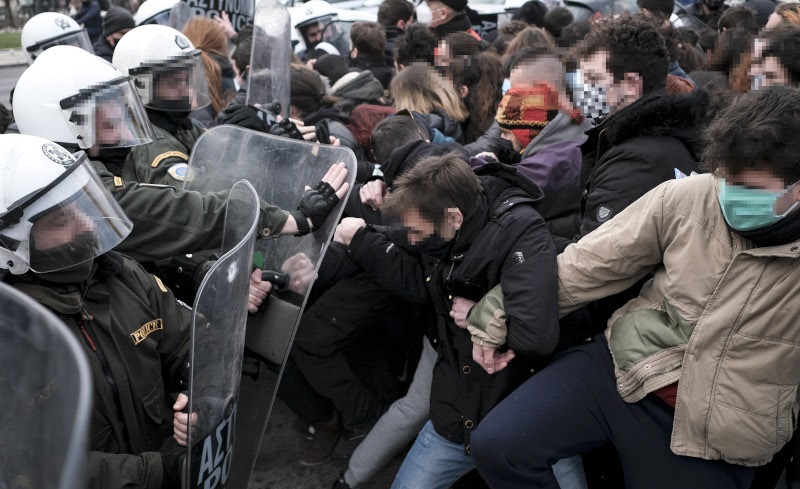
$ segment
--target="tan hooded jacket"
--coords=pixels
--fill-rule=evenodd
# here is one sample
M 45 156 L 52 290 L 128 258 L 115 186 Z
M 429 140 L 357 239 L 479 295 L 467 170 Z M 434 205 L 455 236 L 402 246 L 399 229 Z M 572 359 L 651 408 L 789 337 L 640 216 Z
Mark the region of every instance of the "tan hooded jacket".
M 627 402 L 636 402 L 655 390 L 679 381 L 671 443 L 673 453 L 755 467 L 766 463 L 791 437 L 797 424 L 800 375 L 800 325 L 797 318 L 800 305 L 800 241 L 781 246 L 759 248 L 728 229 L 718 204 L 716 179 L 710 175 L 698 175 L 660 185 L 559 256 L 559 303 L 561 316 L 593 300 L 621 292 L 652 272 L 654 277 L 642 288 L 640 295 L 615 312 L 606 331 L 615 366 L 618 391 Z M 468 320 L 474 342 L 486 344 L 502 344 L 505 325 L 501 293 L 497 288 L 473 308 Z

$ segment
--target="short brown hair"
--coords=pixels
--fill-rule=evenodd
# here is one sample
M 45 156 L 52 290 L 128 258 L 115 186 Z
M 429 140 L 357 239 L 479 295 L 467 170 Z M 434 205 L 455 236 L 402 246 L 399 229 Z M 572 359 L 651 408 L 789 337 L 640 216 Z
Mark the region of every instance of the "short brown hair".
M 400 21 L 407 22 L 415 13 L 414 5 L 407 0 L 384 0 L 378 8 L 377 19 L 379 23 L 385 26 L 394 26 Z
M 479 180 L 466 161 L 455 151 L 439 157 L 426 157 L 396 178 L 391 191 L 384 202 L 382 211 L 388 216 L 397 216 L 408 210 L 415 209 L 419 211 L 420 216 L 437 224 L 441 222 L 446 208 L 458 208 L 467 220 L 476 212 L 478 194 L 482 191 Z
M 379 24 L 375 22 L 356 22 L 351 29 L 350 35 L 353 46 L 353 48 L 358 50 L 358 55 L 382 55 L 386 44 L 386 36 L 385 29 Z

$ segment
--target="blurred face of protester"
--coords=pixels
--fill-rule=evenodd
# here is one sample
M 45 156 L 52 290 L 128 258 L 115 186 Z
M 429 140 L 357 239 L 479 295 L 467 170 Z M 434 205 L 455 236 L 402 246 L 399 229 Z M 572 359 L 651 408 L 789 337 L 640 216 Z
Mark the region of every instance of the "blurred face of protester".
M 754 43 L 754 48 L 751 66 L 748 73 L 751 79 L 753 89 L 759 89 L 777 86 L 790 86 L 790 78 L 787 71 L 776 56 L 763 56 L 766 45 L 763 40 L 756 39 Z
M 411 208 L 402 213 L 401 219 L 403 227 L 407 230 L 408 242 L 413 246 L 423 245 L 433 239 L 438 238 L 445 242 L 447 242 L 453 239 L 463 220 L 460 210 L 456 208 L 447 208 L 444 215 L 441 223 L 436 223 L 422 216 L 418 209 Z
M 107 36 L 106 37 L 107 42 L 114 48 L 119 41 L 125 34 L 131 30 L 130 28 L 126 28 L 119 31 L 113 33 Z
M 637 73 L 625 73 L 621 80 L 615 81 L 613 75 L 608 69 L 609 53 L 604 50 L 600 50 L 580 60 L 580 68 L 586 83 L 595 85 L 605 89 L 606 104 L 613 113 L 629 105 L 640 98 L 643 92 L 641 76 Z

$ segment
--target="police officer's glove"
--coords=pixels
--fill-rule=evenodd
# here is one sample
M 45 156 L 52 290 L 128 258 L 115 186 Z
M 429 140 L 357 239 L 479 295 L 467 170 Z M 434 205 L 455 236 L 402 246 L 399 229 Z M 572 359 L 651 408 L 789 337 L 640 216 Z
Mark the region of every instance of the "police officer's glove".
M 227 124 L 236 126 L 261 132 L 268 132 L 268 125 L 259 117 L 258 110 L 253 107 L 245 105 L 238 105 L 226 108 L 218 117 L 217 120 L 220 124 Z
M 272 125 L 269 129 L 270 134 L 291 139 L 303 140 L 303 135 L 294 123 L 288 118 Z
M 336 206 L 340 200 L 332 186 L 325 181 L 321 181 L 312 189 L 306 191 L 298 207 L 298 209 L 304 218 L 302 221 L 306 222 L 306 218 L 310 219 L 312 226 L 311 230 L 317 230 L 324 224 L 328 216 Z M 306 234 L 309 229 L 304 229 L 298 222 L 298 235 Z M 307 228 L 307 223 L 303 226 Z
M 187 447 L 178 444 L 174 437 L 170 436 L 163 444 L 159 451 L 161 457 L 163 469 L 163 477 L 162 488 L 167 489 L 180 489 L 182 486 L 182 473 L 187 451 Z

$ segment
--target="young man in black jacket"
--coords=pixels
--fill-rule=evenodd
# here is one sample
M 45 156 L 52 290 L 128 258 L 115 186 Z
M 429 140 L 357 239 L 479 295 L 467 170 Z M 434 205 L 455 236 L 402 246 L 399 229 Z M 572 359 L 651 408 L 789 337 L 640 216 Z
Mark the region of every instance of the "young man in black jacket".
M 553 352 L 558 338 L 558 324 L 555 306 L 555 249 L 544 221 L 532 206 L 541 196 L 541 191 L 512 168 L 498 164 L 489 169 L 494 175 L 476 176 L 460 156 L 452 154 L 424 159 L 397 178 L 383 205 L 386 215 L 399 217 L 407 233 L 407 245 L 403 247 L 358 219 L 345 218 L 336 230 L 335 241 L 345 245 L 350 258 L 372 276 L 377 284 L 407 301 L 430 304 L 436 312 L 436 327 L 427 333 L 440 358 L 433 370 L 430 405 L 430 421 L 424 426 L 396 478 L 393 488 L 445 488 L 474 465 L 470 452 L 470 435 L 488 411 L 544 363 L 543 358 Z M 473 347 L 464 319 L 473 301 L 495 284 L 501 284 L 510 297 L 509 350 L 502 352 L 489 348 Z M 532 356 L 518 358 L 501 372 L 491 376 L 480 369 L 472 356 L 493 356 L 502 366 L 515 357 L 514 351 Z

